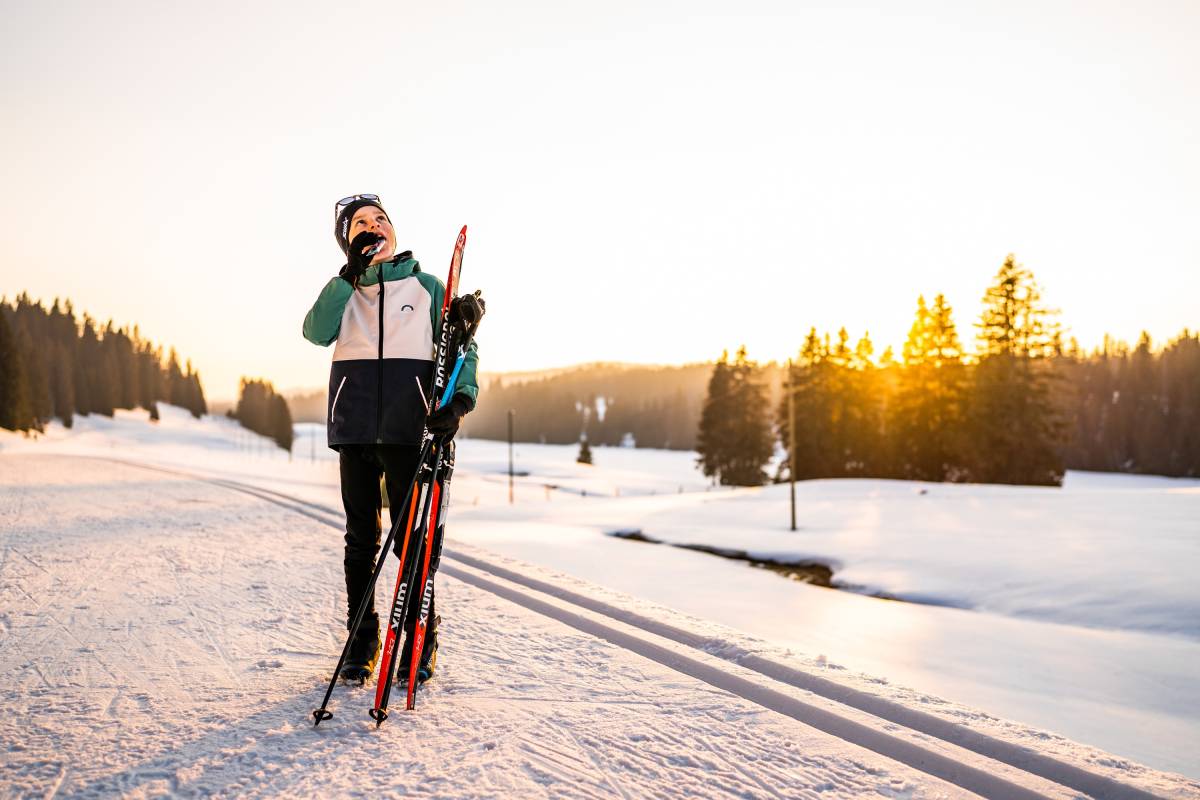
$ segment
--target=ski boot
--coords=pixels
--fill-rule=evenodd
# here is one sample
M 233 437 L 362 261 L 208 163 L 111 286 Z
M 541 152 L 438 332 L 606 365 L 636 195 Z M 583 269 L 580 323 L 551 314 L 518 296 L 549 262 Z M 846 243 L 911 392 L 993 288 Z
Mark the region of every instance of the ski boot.
M 421 661 L 418 666 L 417 675 L 417 686 L 422 685 L 432 677 L 435 670 L 437 658 L 437 629 L 440 622 L 440 616 L 436 616 L 426 634 Z M 411 662 L 411 652 L 406 649 L 398 666 L 397 682 L 402 686 L 407 686 Z
M 344 682 L 364 685 L 373 672 L 379 654 L 380 644 L 378 629 L 378 617 L 372 619 L 364 619 L 353 640 L 345 662 L 340 672 L 340 676 Z

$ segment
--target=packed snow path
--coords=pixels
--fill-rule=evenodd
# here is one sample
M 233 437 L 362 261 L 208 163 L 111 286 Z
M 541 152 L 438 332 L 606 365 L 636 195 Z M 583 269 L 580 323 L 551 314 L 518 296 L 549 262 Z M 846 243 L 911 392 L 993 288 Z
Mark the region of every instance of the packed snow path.
M 377 785 L 397 794 L 419 789 L 449 796 L 672 796 L 678 793 L 750 796 L 959 796 L 962 785 L 992 797 L 1075 796 L 1030 774 L 815 696 L 695 650 L 677 636 L 660 639 L 614 618 L 612 606 L 564 591 L 535 596 L 538 582 L 461 552 L 439 583 L 444 629 L 441 669 L 412 714 L 394 714 L 379 732 L 366 717 L 370 692 L 340 687 L 333 698 L 334 719 L 314 731 L 306 723 L 340 643 L 341 583 L 336 510 L 225 478 L 203 482 L 180 474 L 91 459 L 20 455 L 0 461 L 0 486 L 4 486 L 0 608 L 7 703 L 16 720 L 0 738 L 9 764 L 4 782 L 18 794 L 288 794 L 324 789 L 338 795 Z M 1150 796 L 1111 779 L 1068 768 L 1049 777 L 1091 783 L 1093 796 Z
M 314 729 L 310 718 L 341 640 L 340 538 L 326 525 L 251 497 L 205 483 L 109 462 L 21 455 L 0 461 L 0 482 L 5 488 L 2 611 L 5 724 L 0 731 L 0 748 L 5 753 L 4 794 L 81 796 L 218 794 L 252 796 L 428 793 L 448 797 L 633 797 L 659 795 L 945 797 L 963 792 L 826 736 L 452 579 L 440 582 L 443 621 L 441 667 L 413 714 L 395 713 L 379 731 L 367 717 L 370 691 L 340 686 L 334 695 L 336 718 Z

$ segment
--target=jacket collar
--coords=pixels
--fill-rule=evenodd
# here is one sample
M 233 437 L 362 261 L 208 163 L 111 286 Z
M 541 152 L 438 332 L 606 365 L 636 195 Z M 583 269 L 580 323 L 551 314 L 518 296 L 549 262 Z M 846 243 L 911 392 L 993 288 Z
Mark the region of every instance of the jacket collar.
M 378 282 L 380 274 L 384 275 L 384 280 L 394 280 L 407 277 L 412 274 L 421 271 L 419 264 L 414 258 L 411 251 L 406 250 L 380 263 L 369 268 L 360 281 L 360 285 L 371 285 Z

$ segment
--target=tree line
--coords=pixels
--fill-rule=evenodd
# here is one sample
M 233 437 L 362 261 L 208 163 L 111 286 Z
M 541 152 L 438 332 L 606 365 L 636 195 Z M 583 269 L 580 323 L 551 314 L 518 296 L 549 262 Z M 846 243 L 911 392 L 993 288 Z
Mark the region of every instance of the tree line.
M 918 298 L 914 321 L 899 357 L 889 347 L 877 361 L 868 335 L 852 343 L 844 328 L 833 338 L 811 329 L 784 380 L 783 391 L 771 414 L 767 374 L 740 350 L 732 364 L 725 355 L 714 367 L 699 425 L 699 462 L 706 474 L 727 485 L 752 485 L 794 474 L 796 478 L 870 477 L 1022 484 L 1060 485 L 1066 468 L 1140 472 L 1182 476 L 1200 475 L 1200 337 L 1186 330 L 1158 352 L 1144 333 L 1135 349 L 1109 340 L 1090 354 L 1064 338 L 1054 312 L 1045 306 L 1033 274 L 1009 255 L 985 293 L 972 354 L 966 351 L 945 298 L 938 294 L 931 305 Z M 778 440 L 784 455 L 774 476 L 764 472 Z
M 276 392 L 271 382 L 261 379 L 251 379 L 243 377 L 240 381 L 238 399 L 235 407 L 227 412 L 228 416 L 238 421 L 243 427 L 272 439 L 283 449 L 290 453 L 294 440 L 294 431 L 292 415 L 286 399 Z
M 165 360 L 162 347 L 142 337 L 137 327 L 116 328 L 111 320 L 102 327 L 87 313 L 78 321 L 70 300 L 56 301 L 48 308 L 23 293 L 10 303 L 0 298 L 0 428 L 19 431 L 41 431 L 55 417 L 70 429 L 75 416 L 95 413 L 111 417 L 116 409 L 147 408 L 152 419 L 158 420 L 158 401 L 187 408 L 197 418 L 208 409 L 200 377 L 189 360 L 183 368 L 173 347 Z
M 545 377 L 523 380 L 499 378 L 483 383 L 478 407 L 464 418 L 463 433 L 478 438 L 505 440 L 507 436 L 507 411 L 514 408 L 514 437 L 516 441 L 561 444 L 577 443 L 585 435 L 590 444 L 615 446 L 623 444 L 655 448 L 691 450 L 695 447 L 700 406 L 712 364 L 697 364 L 669 367 L 598 363 L 569 369 Z
M 801 478 L 859 476 L 1058 485 L 1066 468 L 1200 476 L 1200 336 L 1187 330 L 1156 348 L 1146 334 L 1133 347 L 1109 338 L 1089 353 L 1063 333 L 1055 312 L 1045 306 L 1033 274 L 1009 256 L 985 291 L 980 314 L 962 334 L 944 296 L 918 297 L 912 326 L 902 348 L 878 353 L 868 334 L 853 340 L 844 329 L 832 335 L 809 330 L 791 367 L 753 363 L 743 351 L 716 363 L 668 367 L 592 364 L 533 379 L 495 379 L 483 385 L 478 408 L 464 419 L 466 435 L 499 440 L 507 439 L 507 410 L 515 409 L 515 441 L 617 445 L 703 450 L 717 480 L 746 483 L 786 477 L 792 461 L 786 398 L 790 393 L 796 422 L 796 475 Z M 773 474 L 764 472 L 777 444 L 784 454 Z M 757 409 L 756 427 L 742 418 L 744 409 Z
M 1144 333 L 1134 347 L 1107 339 L 1102 347 L 1088 357 L 1069 350 L 1062 362 L 1063 383 L 1076 392 L 1076 401 L 1068 419 L 1067 463 L 1070 468 L 1104 471 L 1138 472 L 1174 476 L 1200 476 L 1200 336 L 1185 330 L 1156 352 L 1148 335 Z

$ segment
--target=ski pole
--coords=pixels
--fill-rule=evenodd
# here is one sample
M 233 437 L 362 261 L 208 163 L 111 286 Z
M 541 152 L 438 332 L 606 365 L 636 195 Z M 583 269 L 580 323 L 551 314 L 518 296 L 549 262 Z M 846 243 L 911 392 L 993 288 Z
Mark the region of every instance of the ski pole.
M 412 545 L 410 543 L 419 505 L 418 496 L 414 494 L 409 505 L 404 541 L 399 552 L 401 560 L 398 569 L 395 588 L 387 619 L 386 634 L 379 666 L 380 675 L 387 674 L 398 641 L 403 632 L 402 627 L 397 627 L 394 619 L 397 604 L 402 601 L 403 593 L 407 593 L 408 588 L 405 582 L 405 566 L 408 562 L 409 554 Z M 379 707 L 382 697 L 385 683 L 380 679 L 377 684 L 375 707 Z M 426 467 L 422 461 L 418 466 L 416 475 L 420 476 Z
M 441 485 L 435 482 L 431 509 L 425 533 L 425 543 L 423 556 L 421 604 L 409 646 L 410 658 L 406 703 L 406 710 L 415 710 L 415 691 L 427 630 L 434 578 L 440 559 L 442 537 L 449 500 L 449 484 L 454 468 L 454 446 L 452 441 L 443 444 L 439 454 L 443 472 Z
M 428 483 L 422 486 L 422 505 L 420 517 L 422 521 L 419 531 L 422 535 L 417 536 L 414 543 L 415 549 L 411 559 L 407 559 L 402 567 L 405 572 L 405 585 L 411 587 L 416 576 L 416 565 L 422 561 L 426 538 L 424 534 L 429 523 L 429 515 L 432 507 L 433 489 L 441 472 L 442 462 L 440 447 Z M 393 654 L 386 673 L 381 672 L 379 678 L 381 682 L 380 700 L 375 708 L 371 709 L 369 716 L 376 721 L 377 728 L 388 716 L 387 710 L 394 676 L 399 659 Z M 402 629 L 406 619 L 412 598 L 412 591 L 406 591 L 399 610 L 393 607 L 391 619 Z M 398 634 L 395 649 L 400 650 Z
M 373 598 L 374 588 L 386 560 L 387 552 L 391 547 L 399 527 L 399 523 L 404 517 L 401 513 L 392 524 L 369 582 L 362 596 L 344 646 L 326 691 L 320 708 L 313 711 L 314 726 L 333 717 L 332 712 L 327 710 L 331 695 L 346 659 L 352 642 L 367 608 Z M 407 507 L 411 500 L 412 494 L 417 483 L 418 471 L 410 483 L 401 508 Z M 424 460 L 432 444 L 431 440 L 423 444 L 418 463 Z

